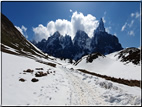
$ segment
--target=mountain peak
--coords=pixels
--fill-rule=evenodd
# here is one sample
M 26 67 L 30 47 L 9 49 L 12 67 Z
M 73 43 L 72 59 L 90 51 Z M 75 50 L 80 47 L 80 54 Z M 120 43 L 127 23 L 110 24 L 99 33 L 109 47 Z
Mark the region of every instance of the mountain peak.
M 60 37 L 60 35 L 59 31 L 56 31 L 53 35 L 53 37 Z
M 99 24 L 99 25 L 96 30 L 95 32 L 105 32 L 104 23 L 101 17 Z
M 86 34 L 86 32 L 81 30 L 77 30 L 76 35 L 75 34 L 74 40 L 81 38 L 83 39 L 84 37 L 86 39 L 90 37 Z

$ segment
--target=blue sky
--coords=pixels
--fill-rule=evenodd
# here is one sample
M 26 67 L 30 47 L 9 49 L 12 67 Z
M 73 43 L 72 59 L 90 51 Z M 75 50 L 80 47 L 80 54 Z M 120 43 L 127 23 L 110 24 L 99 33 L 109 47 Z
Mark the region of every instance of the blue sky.
M 73 39 L 73 37 L 77 29 L 78 30 L 83 30 L 87 32 L 90 37 L 93 31 L 97 26 L 100 19 L 102 17 L 105 23 L 105 27 L 107 32 L 111 34 L 115 34 L 124 48 L 129 47 L 139 47 L 140 45 L 140 2 L 2 2 L 2 13 L 6 16 L 11 20 L 18 30 L 20 30 L 23 35 L 29 40 L 36 39 L 37 41 L 43 39 L 41 38 L 46 38 L 46 39 L 51 35 L 52 35 L 54 31 L 59 30 L 63 35 L 67 33 L 71 35 Z

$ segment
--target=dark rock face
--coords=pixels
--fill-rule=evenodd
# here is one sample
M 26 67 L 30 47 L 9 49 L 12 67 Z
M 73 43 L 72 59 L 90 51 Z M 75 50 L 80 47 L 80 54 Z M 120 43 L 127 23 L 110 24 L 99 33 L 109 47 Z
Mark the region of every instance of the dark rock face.
M 37 43 L 36 46 L 44 52 L 55 57 L 62 58 L 66 58 L 70 59 L 79 60 L 82 56 L 97 52 L 98 52 L 104 55 L 123 49 L 116 36 L 109 34 L 105 31 L 104 23 L 103 22 L 101 18 L 98 28 L 94 31 L 94 34 L 92 38 L 88 38 L 90 37 L 83 31 L 79 30 L 77 31 L 73 41 L 69 35 L 67 35 L 64 37 L 61 35 L 60 34 L 58 31 L 54 33 L 51 37 L 48 38 L 48 40 L 43 39 L 42 41 Z
M 48 38 L 48 40 L 43 39 L 42 41 L 37 43 L 36 46 L 44 52 L 49 54 L 50 55 L 54 56 L 55 57 L 62 58 L 66 58 L 73 59 L 74 49 L 72 41 L 70 36 L 68 35 L 67 34 L 64 38 L 58 31 L 56 32 L 52 35 L 52 36 Z
M 87 42 L 90 38 L 89 37 L 84 31 L 78 30 L 76 33 L 76 34 L 73 40 L 75 46 L 80 48 L 83 49 L 87 48 L 86 45 L 87 47 Z
M 95 31 L 97 33 L 101 32 L 105 32 L 104 22 L 103 21 L 101 17 L 99 24 L 99 25 Z
M 105 56 L 97 52 L 98 53 L 94 53 L 87 56 L 86 61 L 88 63 L 92 63 L 95 58 L 96 60 L 99 56 L 104 57 L 105 57 Z
M 1 47 L 2 52 L 4 52 L 16 55 L 30 56 L 34 55 L 39 56 L 46 57 L 43 53 L 37 50 L 23 35 L 17 30 L 13 24 L 7 17 L 2 14 L 1 15 L 1 37 L 2 49 Z M 5 45 L 12 48 L 16 50 L 16 52 L 13 52 L 9 50 L 5 47 Z
M 76 34 L 73 40 L 74 46 L 74 52 L 75 50 L 74 59 L 77 60 L 81 58 L 81 57 L 90 53 L 90 47 L 89 49 L 91 40 L 89 37 L 84 31 L 78 30 L 76 33 Z
M 45 48 L 46 50 L 44 51 L 50 55 L 57 57 L 60 57 L 62 53 L 62 47 L 60 43 L 59 37 L 61 36 L 59 32 L 56 32 L 52 35 L 54 36 L 49 37 L 49 40 L 48 38 L 47 42 L 48 43 Z
M 115 55 L 118 56 L 118 59 L 121 59 L 122 62 L 130 63 L 131 62 L 136 65 L 140 64 L 140 49 L 132 47 L 133 48 L 128 48 L 121 51 L 117 54 Z
M 73 43 L 70 36 L 68 35 L 67 34 L 64 38 L 63 35 L 61 40 L 62 50 L 62 54 L 61 58 L 65 58 L 66 60 L 66 58 L 73 59 L 74 53 L 73 49 L 74 51 Z
M 98 52 L 105 55 L 106 54 L 112 53 L 113 52 L 118 51 L 123 49 L 121 45 L 118 41 L 118 38 L 117 37 L 107 33 L 108 32 L 100 32 L 98 33 L 94 33 L 94 37 L 92 39 L 91 44 L 92 52 Z
M 123 49 L 120 43 L 119 42 L 117 37 L 113 35 L 109 34 L 105 31 L 104 22 L 103 24 L 102 18 L 101 18 L 98 28 L 94 31 L 94 35 L 92 39 L 91 44 L 92 52 L 98 52 L 105 55 L 106 54 L 112 53 L 113 52 L 118 51 Z

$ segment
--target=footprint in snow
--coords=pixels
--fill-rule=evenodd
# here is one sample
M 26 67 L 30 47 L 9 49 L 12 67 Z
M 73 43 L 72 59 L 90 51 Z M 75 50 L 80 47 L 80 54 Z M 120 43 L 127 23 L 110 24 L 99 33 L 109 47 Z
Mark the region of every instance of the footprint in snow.
M 36 94 L 36 92 L 32 93 L 35 94 Z
M 91 81 L 88 81 L 89 84 Z

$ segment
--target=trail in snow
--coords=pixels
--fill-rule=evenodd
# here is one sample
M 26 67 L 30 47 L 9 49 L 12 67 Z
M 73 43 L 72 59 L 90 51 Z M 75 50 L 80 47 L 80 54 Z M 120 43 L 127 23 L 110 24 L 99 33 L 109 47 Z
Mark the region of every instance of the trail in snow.
M 99 91 L 94 89 L 89 85 L 86 83 L 80 78 L 72 73 L 71 72 L 70 70 L 64 69 L 64 71 L 66 71 L 67 78 L 69 79 L 71 85 L 70 86 L 71 91 L 72 89 L 71 94 L 71 104 L 76 105 L 99 105 L 99 104 L 101 105 L 105 105 L 108 103 L 105 103 L 103 99 L 99 96 Z
M 52 83 L 48 83 L 47 86 L 41 86 L 41 87 L 40 91 L 35 99 L 30 105 L 65 105 L 104 105 L 109 104 L 105 102 L 103 98 L 100 97 L 99 92 L 98 90 L 94 89 L 89 85 L 86 83 L 80 78 L 72 73 L 72 71 L 65 68 L 61 68 L 63 69 L 58 69 L 58 72 L 60 72 L 60 74 L 58 74 L 58 77 L 53 77 L 53 81 Z M 61 73 L 62 71 L 62 75 Z M 49 94 L 50 93 L 52 94 Z

